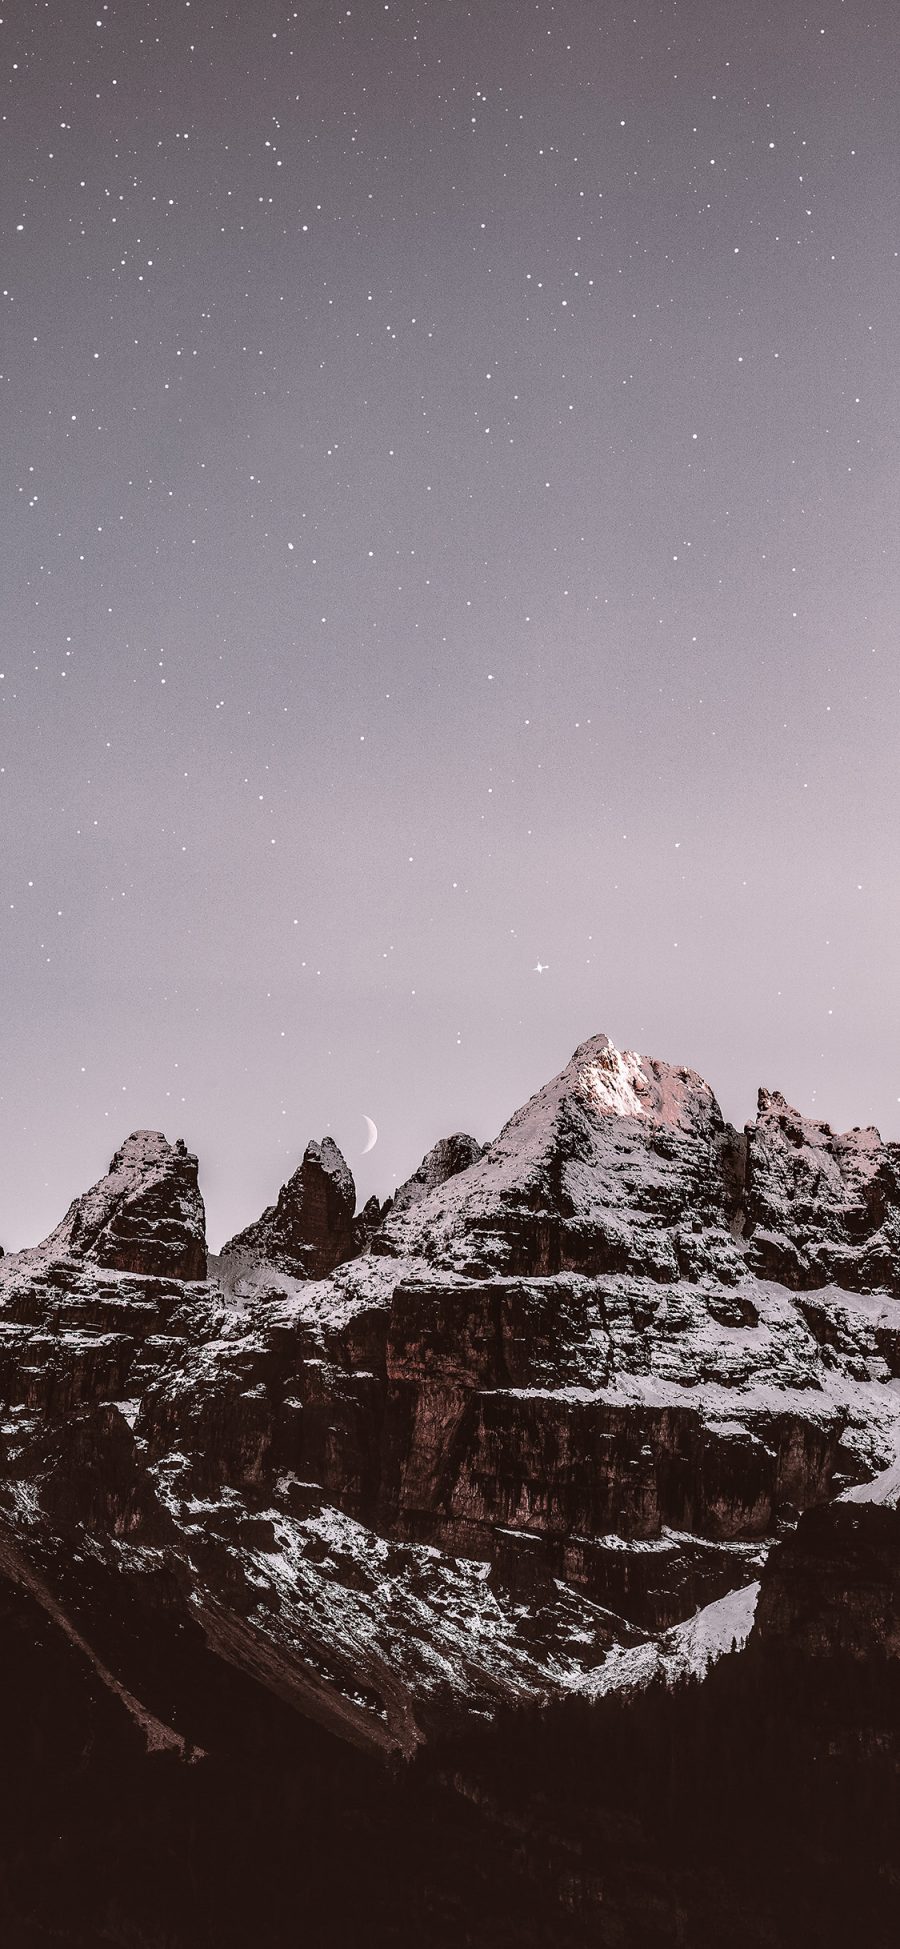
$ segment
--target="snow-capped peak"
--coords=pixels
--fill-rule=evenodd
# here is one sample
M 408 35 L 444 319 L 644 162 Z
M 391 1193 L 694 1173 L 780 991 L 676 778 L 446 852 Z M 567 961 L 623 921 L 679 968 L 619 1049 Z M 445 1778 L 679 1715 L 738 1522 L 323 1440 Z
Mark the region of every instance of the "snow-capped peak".
M 605 1048 L 600 1049 L 596 1057 L 580 1070 L 576 1087 L 579 1093 L 592 1108 L 606 1114 L 640 1117 L 647 1115 L 645 1101 L 651 1086 L 642 1068 L 640 1055 L 632 1051 L 619 1051 L 610 1041 Z

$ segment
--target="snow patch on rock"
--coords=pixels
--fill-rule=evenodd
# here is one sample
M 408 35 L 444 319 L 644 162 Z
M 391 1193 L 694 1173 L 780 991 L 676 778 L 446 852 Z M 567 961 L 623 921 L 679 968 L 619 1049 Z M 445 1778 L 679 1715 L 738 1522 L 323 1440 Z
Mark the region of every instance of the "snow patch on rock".
M 721 1657 L 744 1648 L 753 1625 L 760 1588 L 759 1580 L 733 1591 L 698 1611 L 695 1616 L 664 1633 L 658 1640 L 628 1648 L 614 1647 L 596 1674 L 579 1673 L 571 1688 L 595 1700 L 610 1693 L 642 1689 L 660 1677 L 671 1687 L 692 1678 L 702 1678 Z
M 595 1060 L 584 1066 L 578 1076 L 577 1091 L 591 1107 L 605 1115 L 640 1117 L 647 1115 L 645 1102 L 650 1086 L 641 1064 L 641 1058 L 636 1052 L 619 1050 L 610 1042 L 605 1049 L 600 1050 Z

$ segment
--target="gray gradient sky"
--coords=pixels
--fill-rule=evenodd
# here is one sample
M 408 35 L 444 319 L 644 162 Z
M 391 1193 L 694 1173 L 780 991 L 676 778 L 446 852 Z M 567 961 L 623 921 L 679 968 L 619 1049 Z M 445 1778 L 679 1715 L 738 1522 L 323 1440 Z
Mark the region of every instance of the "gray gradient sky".
M 0 694 L 0 1238 L 9 1248 L 41 1237 L 134 1126 L 160 1127 L 199 1150 L 213 1244 L 259 1213 L 313 1136 L 331 1129 L 366 1193 L 386 1194 L 439 1135 L 461 1126 L 484 1138 L 592 1032 L 701 1069 L 736 1122 L 752 1114 L 760 1081 L 840 1125 L 871 1121 L 900 1136 L 898 778 L 898 246 L 900 242 L 900 14 L 893 0 L 790 5 L 721 0 L 391 1 L 290 5 L 279 0 L 12 0 L 1 28 L 3 611 Z M 379 1145 L 363 1160 L 364 1112 L 379 1124 Z

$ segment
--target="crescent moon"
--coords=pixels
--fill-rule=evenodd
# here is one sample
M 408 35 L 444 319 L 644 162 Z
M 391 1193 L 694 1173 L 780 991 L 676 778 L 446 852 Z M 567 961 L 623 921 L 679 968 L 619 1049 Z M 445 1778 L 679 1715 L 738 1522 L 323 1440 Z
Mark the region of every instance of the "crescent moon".
M 378 1135 L 377 1127 L 373 1120 L 364 1114 L 364 1119 L 366 1123 L 368 1131 L 367 1141 L 363 1148 L 363 1155 L 372 1149 L 377 1141 Z

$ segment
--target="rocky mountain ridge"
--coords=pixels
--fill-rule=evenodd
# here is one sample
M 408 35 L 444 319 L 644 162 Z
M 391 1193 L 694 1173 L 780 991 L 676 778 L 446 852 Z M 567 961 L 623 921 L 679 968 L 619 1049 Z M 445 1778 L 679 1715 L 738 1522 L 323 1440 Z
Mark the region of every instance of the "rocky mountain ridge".
M 771 1656 L 803 1634 L 818 1657 L 897 1658 L 900 1635 L 891 1551 L 900 1539 L 900 1149 L 867 1130 L 839 1135 L 761 1090 L 757 1120 L 738 1134 L 695 1072 L 617 1049 L 594 1036 L 484 1149 L 462 1133 L 437 1145 L 389 1206 L 356 1211 L 352 1174 L 330 1138 L 312 1144 L 272 1206 L 207 1262 L 196 1159 L 155 1132 L 136 1132 L 43 1244 L 0 1262 L 0 1569 L 65 1635 L 153 1751 L 208 1752 L 209 1727 L 192 1722 L 187 1648 L 363 1751 L 406 1757 L 439 1750 L 470 1723 L 569 1702 L 596 1712 L 651 1685 L 706 1677 L 722 1658 Z M 147 1646 L 162 1631 L 170 1648 L 162 1665 Z M 862 1548 L 871 1588 L 858 1598 Z

